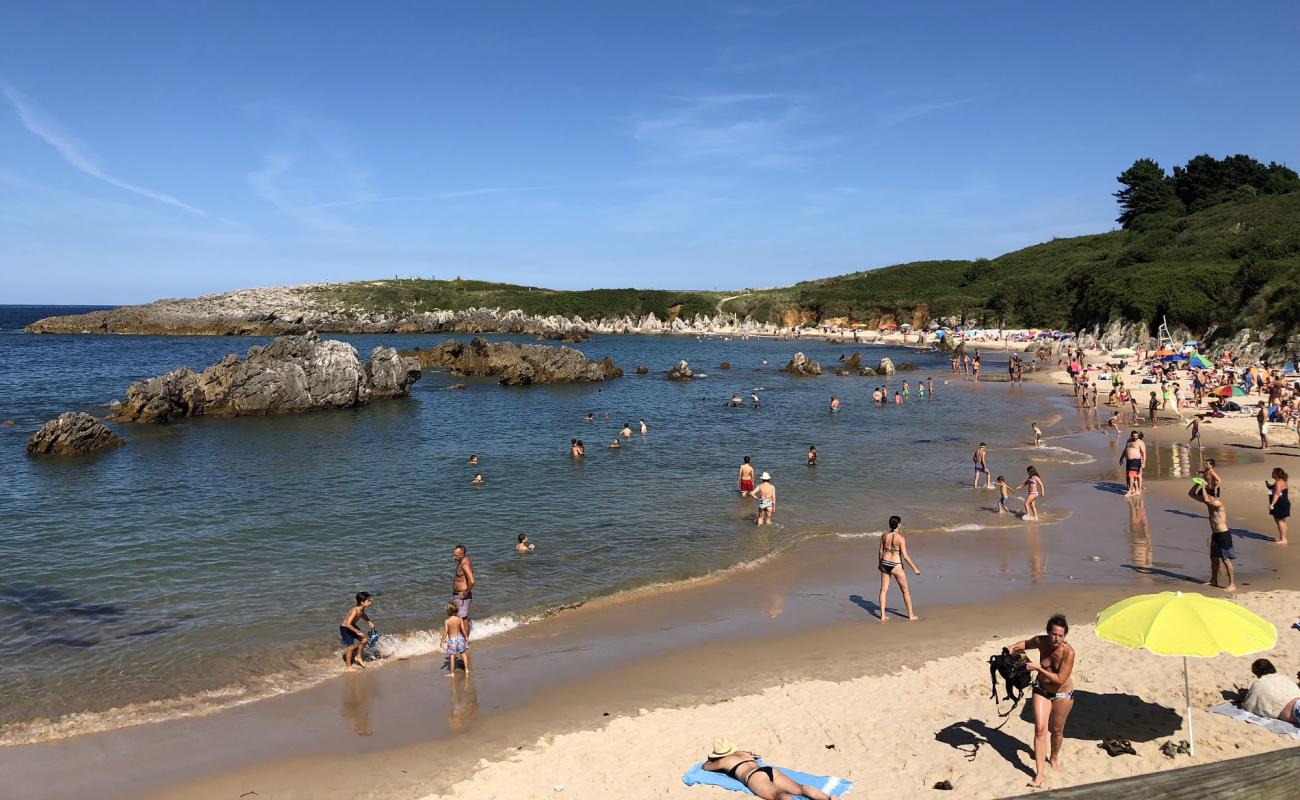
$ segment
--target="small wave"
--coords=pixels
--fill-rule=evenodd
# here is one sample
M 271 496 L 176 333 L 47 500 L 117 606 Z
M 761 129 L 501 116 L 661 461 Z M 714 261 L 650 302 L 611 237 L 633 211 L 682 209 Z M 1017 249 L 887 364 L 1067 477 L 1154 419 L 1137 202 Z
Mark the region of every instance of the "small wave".
M 1096 462 L 1094 457 L 1086 453 L 1068 448 L 1052 445 L 1036 446 L 1032 444 L 1008 449 L 1015 451 L 1031 451 L 1043 454 L 1032 460 L 1053 463 L 1062 463 L 1072 465 L 1084 465 Z
M 855 532 L 851 533 L 841 532 L 835 534 L 837 538 L 846 539 L 871 538 L 877 538 L 883 535 L 886 531 L 867 531 L 865 532 Z
M 990 529 L 997 526 L 986 525 L 975 523 L 961 523 L 953 525 L 940 527 L 937 530 L 944 532 L 963 532 Z

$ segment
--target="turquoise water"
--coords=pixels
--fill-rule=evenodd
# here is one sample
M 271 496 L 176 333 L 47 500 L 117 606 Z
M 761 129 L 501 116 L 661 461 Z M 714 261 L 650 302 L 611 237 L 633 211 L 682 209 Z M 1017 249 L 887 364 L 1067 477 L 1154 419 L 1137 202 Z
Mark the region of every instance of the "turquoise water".
M 268 418 L 219 419 L 119 428 L 127 446 L 72 460 L 29 459 L 24 440 L 44 421 L 67 409 L 99 413 L 132 382 L 186 365 L 196 369 L 266 340 L 227 337 L 37 336 L 21 334 L 22 323 L 63 309 L 0 308 L 0 417 L 17 423 L 0 429 L 0 603 L 18 637 L 0 668 L 8 700 L 0 710 L 5 741 L 41 739 L 56 729 L 34 720 L 127 707 L 75 725 L 114 724 L 112 714 L 164 716 L 310 682 L 336 670 L 336 627 L 358 589 L 379 594 L 372 616 L 405 655 L 429 652 L 449 589 L 452 545 L 467 544 L 477 572 L 476 635 L 497 634 L 569 604 L 657 583 L 685 580 L 759 559 L 809 535 L 875 533 L 892 512 L 906 515 L 911 530 L 971 530 L 965 483 L 975 442 L 1022 441 L 1023 416 L 1006 414 L 1007 392 L 1021 393 L 1046 411 L 1047 399 L 1027 388 L 947 386 L 948 362 L 937 354 L 810 341 L 732 340 L 679 337 L 605 337 L 577 346 L 594 359 L 610 355 L 629 375 L 600 385 L 504 388 L 492 382 L 427 371 L 409 397 L 354 410 Z M 871 365 L 883 355 L 921 367 L 887 382 L 892 392 L 906 378 L 934 377 L 937 397 L 876 408 L 868 395 L 884 378 L 843 377 L 793 378 L 776 371 L 799 349 L 826 366 L 857 349 Z M 756 529 L 752 501 L 736 498 L 735 473 L 743 454 L 773 475 L 779 494 L 778 526 Z M 374 345 L 430 346 L 447 336 L 341 336 L 366 354 Z M 668 382 L 662 374 L 681 357 L 706 376 L 689 383 Z M 625 421 L 651 429 L 613 452 L 606 448 Z M 521 531 L 537 542 L 537 553 L 518 558 L 511 547 Z M 761 407 L 725 408 L 727 396 L 761 396 Z M 587 442 L 587 459 L 574 462 L 567 451 L 574 436 Z M 1023 470 L 1020 459 L 989 457 L 995 469 Z M 845 405 L 838 416 L 825 411 L 833 391 Z M 818 467 L 804 465 L 809 443 L 819 449 Z M 631 374 L 638 363 L 651 368 L 647 377 Z M 488 485 L 468 485 L 477 470 Z

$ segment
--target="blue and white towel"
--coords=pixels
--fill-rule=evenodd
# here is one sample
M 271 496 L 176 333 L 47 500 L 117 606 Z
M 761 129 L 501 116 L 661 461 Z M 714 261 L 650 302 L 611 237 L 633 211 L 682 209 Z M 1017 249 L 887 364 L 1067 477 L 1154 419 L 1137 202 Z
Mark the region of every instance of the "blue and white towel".
M 817 787 L 824 793 L 833 797 L 844 797 L 854 787 L 852 782 L 836 776 L 820 776 L 777 767 L 784 773 L 801 785 Z M 752 795 L 744 785 L 723 773 L 708 771 L 703 768 L 703 762 L 689 769 L 683 777 L 683 783 L 689 786 L 700 785 L 708 785 Z M 760 760 L 756 762 L 761 766 L 771 766 Z
M 1229 702 L 1225 702 L 1208 709 L 1212 713 L 1216 713 L 1263 727 L 1277 734 L 1288 736 L 1296 740 L 1300 740 L 1300 727 L 1291 724 L 1278 719 L 1272 719 L 1259 716 L 1245 710 Z

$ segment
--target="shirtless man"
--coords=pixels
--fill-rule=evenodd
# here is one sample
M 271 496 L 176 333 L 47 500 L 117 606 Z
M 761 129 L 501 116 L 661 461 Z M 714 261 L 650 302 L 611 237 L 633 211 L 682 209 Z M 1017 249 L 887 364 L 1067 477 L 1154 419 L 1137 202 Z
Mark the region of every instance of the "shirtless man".
M 986 464 L 986 443 L 981 442 L 978 447 L 973 456 L 974 468 L 975 474 L 974 479 L 973 488 L 979 488 L 979 480 L 982 473 L 986 482 L 986 488 L 992 488 L 992 478 Z
M 841 405 L 839 400 L 836 395 L 832 395 L 829 407 L 829 411 L 832 413 L 838 413 Z
M 1135 430 L 1130 435 L 1120 459 L 1120 463 L 1124 465 L 1127 484 L 1126 497 L 1132 496 L 1140 492 L 1140 480 L 1144 450 L 1142 441 L 1138 438 L 1138 434 Z
M 1053 615 L 1047 622 L 1046 632 L 1017 643 L 1008 648 L 1013 652 L 1023 652 L 1031 648 L 1039 651 L 1039 663 L 1029 662 L 1026 667 L 1036 674 L 1032 697 L 1034 717 L 1034 750 L 1036 774 L 1029 786 L 1037 788 L 1043 785 L 1045 764 L 1050 764 L 1054 771 L 1059 771 L 1064 726 L 1073 706 L 1073 689 L 1071 677 L 1075 661 L 1075 649 L 1065 641 L 1068 630 L 1068 623 L 1063 615 Z
M 758 512 L 756 518 L 756 525 L 771 525 L 773 516 L 776 506 L 776 491 L 771 481 L 769 473 L 765 472 L 760 476 L 760 484 L 753 492 L 753 496 L 759 500 Z
M 1216 465 L 1215 459 L 1205 459 L 1204 465 L 1203 476 L 1206 480 L 1208 492 L 1216 498 L 1221 498 L 1222 479 L 1215 469 Z
M 1138 446 L 1141 456 L 1141 462 L 1136 484 L 1139 492 L 1144 492 L 1144 478 L 1145 468 L 1148 458 L 1148 450 L 1145 441 L 1145 433 L 1139 430 L 1137 433 Z
M 633 431 L 629 423 L 625 423 L 621 431 L 621 435 L 625 438 L 631 438 L 633 435 Z
M 737 484 L 742 497 L 753 493 L 754 489 L 754 469 L 751 464 L 751 460 L 750 456 L 744 456 L 742 464 L 739 469 Z
M 1220 565 L 1225 569 L 1228 581 L 1225 592 L 1236 592 L 1235 579 L 1233 541 L 1226 519 L 1226 508 L 1220 499 L 1210 494 L 1205 479 L 1195 478 L 1188 496 L 1206 505 L 1211 532 L 1209 544 L 1211 567 L 1211 578 L 1208 585 L 1220 587 L 1218 580 Z
M 464 620 L 465 635 L 468 640 L 472 623 L 470 609 L 471 609 L 472 593 L 475 583 L 472 565 L 465 546 L 461 544 L 453 547 L 453 558 L 456 562 L 452 588 L 452 602 L 456 603 L 458 608 L 457 615 Z

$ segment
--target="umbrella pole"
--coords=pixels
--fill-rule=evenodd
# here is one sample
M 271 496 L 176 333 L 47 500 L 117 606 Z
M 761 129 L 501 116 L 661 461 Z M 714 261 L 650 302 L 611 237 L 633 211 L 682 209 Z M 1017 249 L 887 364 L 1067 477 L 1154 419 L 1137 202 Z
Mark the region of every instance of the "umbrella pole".
M 1195 753 L 1194 734 L 1188 672 L 1187 656 L 1184 656 L 1184 678 L 1186 709 L 1185 715 L 1189 736 L 1189 755 L 1194 757 Z

